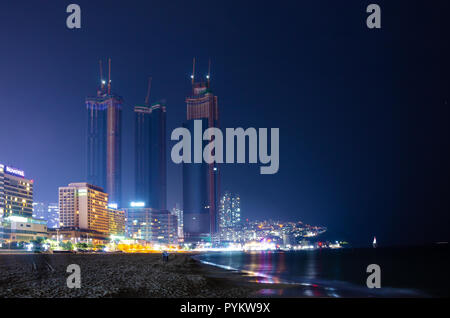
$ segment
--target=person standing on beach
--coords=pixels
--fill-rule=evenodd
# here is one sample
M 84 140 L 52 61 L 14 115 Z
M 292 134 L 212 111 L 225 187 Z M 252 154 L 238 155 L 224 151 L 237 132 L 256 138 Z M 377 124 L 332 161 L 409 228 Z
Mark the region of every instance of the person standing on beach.
M 168 262 L 169 256 L 168 252 L 167 251 L 163 251 L 162 256 L 163 258 L 163 262 L 166 263 Z

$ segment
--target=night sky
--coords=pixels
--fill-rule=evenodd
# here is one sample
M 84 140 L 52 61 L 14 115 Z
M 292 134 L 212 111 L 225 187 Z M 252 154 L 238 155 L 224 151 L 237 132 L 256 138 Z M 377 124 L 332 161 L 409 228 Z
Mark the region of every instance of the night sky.
M 449 1 L 233 1 L 173 1 L 2 1 L 0 5 L 0 162 L 22 169 L 35 181 L 35 201 L 57 201 L 57 188 L 72 182 L 85 181 L 86 129 L 85 96 L 94 95 L 99 82 L 98 60 L 112 58 L 112 90 L 124 97 L 123 128 L 123 199 L 131 198 L 134 186 L 133 157 L 133 105 L 145 102 L 148 76 L 153 76 L 151 101 L 166 100 L 168 137 L 174 128 L 180 127 L 186 116 L 185 96 L 190 94 L 190 76 L 193 56 L 197 57 L 197 77 L 206 76 L 209 57 L 212 61 L 212 89 L 219 99 L 221 127 L 280 127 L 280 171 L 274 175 L 259 175 L 259 165 L 232 164 L 222 166 L 222 189 L 240 193 L 244 218 L 259 219 L 301 220 L 311 224 L 328 226 L 328 238 L 348 240 L 355 245 L 369 245 L 375 234 L 380 245 L 425 243 L 449 239 L 450 184 L 449 125 L 450 58 L 448 17 Z M 182 202 L 181 168 L 170 161 L 168 165 L 168 208 Z M 382 30 L 371 30 L 366 27 L 366 6 L 371 3 L 379 3 L 382 10 Z M 82 12 L 82 29 L 73 31 L 66 27 L 66 6 L 71 3 L 80 4 Z M 173 142 L 168 141 L 168 160 Z

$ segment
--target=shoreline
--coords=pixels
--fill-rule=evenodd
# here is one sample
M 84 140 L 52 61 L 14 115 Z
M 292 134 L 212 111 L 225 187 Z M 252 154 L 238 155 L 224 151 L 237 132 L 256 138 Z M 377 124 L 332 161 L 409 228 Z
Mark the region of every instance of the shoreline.
M 250 282 L 244 274 L 229 271 L 209 265 L 203 264 L 190 253 L 182 253 L 170 254 L 169 263 L 163 263 L 161 254 L 118 253 L 114 254 L 0 254 L 0 298 L 20 298 L 24 297 L 47 298 L 66 298 L 70 297 L 87 298 L 96 298 L 100 297 L 113 298 L 119 297 L 144 298 L 235 298 L 264 297 L 260 291 L 268 288 L 272 290 L 281 290 L 290 286 L 282 284 L 265 284 Z M 81 269 L 81 288 L 68 289 L 66 281 L 70 274 L 66 271 L 69 264 L 78 264 Z
M 91 253 L 81 254 L 63 253 L 59 254 L 29 253 L 8 254 L 0 253 L 0 298 L 20 298 L 25 297 L 48 298 L 69 298 L 73 297 L 84 298 L 251 298 L 281 297 L 290 298 L 317 297 L 333 298 L 338 297 L 362 298 L 371 297 L 430 297 L 418 290 L 384 287 L 380 290 L 369 290 L 344 281 L 322 280 L 309 281 L 301 280 L 288 281 L 267 274 L 254 272 L 215 263 L 201 259 L 202 253 L 192 253 L 170 253 L 169 263 L 163 263 L 161 253 Z M 81 269 L 81 289 L 71 289 L 67 287 L 67 267 L 71 264 L 78 264 Z

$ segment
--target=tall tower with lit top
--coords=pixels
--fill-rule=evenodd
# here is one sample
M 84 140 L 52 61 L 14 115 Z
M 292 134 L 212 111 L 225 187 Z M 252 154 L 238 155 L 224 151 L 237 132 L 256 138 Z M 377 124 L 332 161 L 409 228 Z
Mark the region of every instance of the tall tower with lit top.
M 214 240 L 218 229 L 217 215 L 219 186 L 219 170 L 216 163 L 208 164 L 202 161 L 202 163 L 183 163 L 183 209 L 184 237 L 187 242 Z M 210 88 L 210 62 L 208 73 L 204 82 L 195 82 L 195 60 L 194 58 L 193 65 L 193 71 L 191 76 L 192 90 L 192 94 L 186 98 L 187 114 L 187 120 L 184 125 L 193 135 L 194 129 L 194 120 L 201 120 L 203 129 L 219 126 L 218 98 L 213 93 Z M 208 143 L 204 141 L 204 146 Z
M 109 70 L 107 83 L 102 77 L 102 64 L 100 60 L 100 75 L 101 83 L 96 96 L 86 98 L 86 107 L 88 116 L 87 139 L 87 179 L 88 183 L 104 188 L 109 195 L 110 203 L 121 206 L 121 194 L 122 190 L 121 183 L 121 140 L 122 118 L 122 110 L 123 98 L 111 92 L 111 58 L 108 63 Z

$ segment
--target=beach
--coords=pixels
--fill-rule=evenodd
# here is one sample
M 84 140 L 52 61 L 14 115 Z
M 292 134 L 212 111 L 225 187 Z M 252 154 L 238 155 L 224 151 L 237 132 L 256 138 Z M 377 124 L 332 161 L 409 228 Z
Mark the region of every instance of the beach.
M 69 253 L 65 254 L 0 254 L 0 298 L 19 297 L 48 298 L 59 297 L 63 298 L 72 297 L 90 298 L 105 297 L 109 298 L 120 297 L 162 297 L 166 298 L 197 297 L 225 297 L 229 298 L 261 296 L 260 290 L 286 288 L 290 287 L 282 284 L 263 284 L 252 282 L 242 274 L 203 264 L 192 258 L 192 254 L 177 253 L 169 255 L 169 262 L 164 263 L 160 253 L 140 254 L 110 253 L 106 254 L 80 254 Z M 66 271 L 69 264 L 76 264 L 80 266 L 81 272 L 81 288 L 68 288 L 66 280 L 72 274 Z

